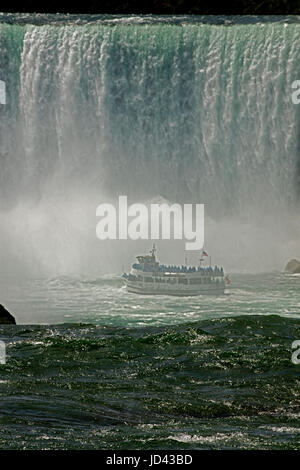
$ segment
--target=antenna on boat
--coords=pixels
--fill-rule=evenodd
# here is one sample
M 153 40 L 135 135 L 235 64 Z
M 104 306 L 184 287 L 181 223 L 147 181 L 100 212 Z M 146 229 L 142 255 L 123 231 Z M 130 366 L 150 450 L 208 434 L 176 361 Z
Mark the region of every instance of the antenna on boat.
M 154 256 L 155 258 L 155 254 L 157 250 L 156 249 L 155 244 L 153 244 L 152 250 L 150 252 L 153 258 Z
M 201 253 L 199 261 L 199 267 L 201 267 L 201 264 L 204 260 L 203 255 L 206 256 L 207 256 L 207 254 L 204 250 L 204 246 L 201 251 Z
M 204 256 L 208 257 L 209 256 L 207 252 L 204 250 L 204 246 L 203 245 L 200 261 L 200 268 L 201 266 L 201 262 L 204 261 L 204 257 L 203 259 Z M 211 265 L 211 255 L 210 257 L 210 267 Z

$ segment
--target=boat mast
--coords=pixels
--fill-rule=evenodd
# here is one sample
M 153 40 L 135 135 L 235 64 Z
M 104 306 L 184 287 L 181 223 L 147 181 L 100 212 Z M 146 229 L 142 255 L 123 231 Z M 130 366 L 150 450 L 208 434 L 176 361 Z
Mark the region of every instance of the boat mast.
M 153 258 L 155 258 L 155 254 L 157 250 L 156 249 L 155 244 L 153 244 L 152 250 L 150 252 Z
M 203 255 L 204 249 L 204 248 L 203 246 L 201 253 L 199 261 L 199 267 L 201 267 L 201 262 L 204 261 Z

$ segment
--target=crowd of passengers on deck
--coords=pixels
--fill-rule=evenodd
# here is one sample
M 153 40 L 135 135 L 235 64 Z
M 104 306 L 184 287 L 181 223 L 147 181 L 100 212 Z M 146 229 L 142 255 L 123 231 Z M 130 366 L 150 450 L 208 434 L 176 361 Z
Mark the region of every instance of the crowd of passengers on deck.
M 131 266 L 135 269 L 140 270 L 146 272 L 151 272 L 156 271 L 164 273 L 192 273 L 199 272 L 203 274 L 209 274 L 223 276 L 223 268 L 216 266 L 214 268 L 210 267 L 198 267 L 176 266 L 159 265 L 158 267 L 144 265 L 139 263 L 135 263 Z

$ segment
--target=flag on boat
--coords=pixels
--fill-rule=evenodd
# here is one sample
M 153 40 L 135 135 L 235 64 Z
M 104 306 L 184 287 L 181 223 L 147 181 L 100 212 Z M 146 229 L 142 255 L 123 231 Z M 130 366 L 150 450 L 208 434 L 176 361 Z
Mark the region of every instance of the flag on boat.
M 208 257 L 207 251 L 206 253 L 203 249 L 202 256 L 207 256 Z
M 226 284 L 230 284 L 231 282 L 228 275 L 225 277 Z

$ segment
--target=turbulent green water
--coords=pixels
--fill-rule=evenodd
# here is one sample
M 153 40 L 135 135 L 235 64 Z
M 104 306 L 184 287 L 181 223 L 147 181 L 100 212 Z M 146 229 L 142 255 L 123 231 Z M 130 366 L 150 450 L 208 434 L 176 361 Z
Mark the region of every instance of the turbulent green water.
M 108 449 L 256 448 L 299 449 L 299 368 L 291 363 L 291 342 L 300 335 L 299 321 L 272 316 L 237 317 L 193 322 L 170 327 L 118 328 L 86 325 L 34 326 L 0 328 L 1 337 L 10 343 L 9 352 L 11 356 L 6 366 L 1 366 L 1 418 L 0 441 L 1 448 L 22 449 L 59 448 Z
M 300 302 L 300 280 L 297 276 L 267 275 L 234 275 L 224 297 L 184 298 L 136 296 L 125 292 L 117 278 L 109 278 L 90 281 L 70 278 L 30 281 L 16 287 L 1 281 L 0 296 L 24 325 L 0 327 L 0 338 L 7 343 L 7 364 L 0 366 L 0 447 L 14 449 L 228 449 L 236 448 L 277 449 L 299 449 L 300 435 L 299 365 L 292 364 L 292 342 L 300 338 L 299 306 Z M 57 325 L 41 325 L 55 321 Z M 34 322 L 40 325 L 29 326 Z

